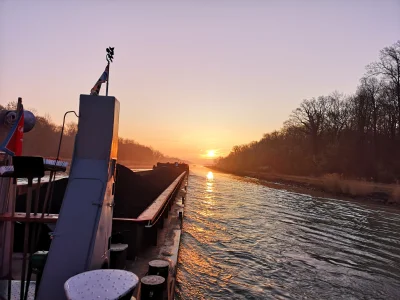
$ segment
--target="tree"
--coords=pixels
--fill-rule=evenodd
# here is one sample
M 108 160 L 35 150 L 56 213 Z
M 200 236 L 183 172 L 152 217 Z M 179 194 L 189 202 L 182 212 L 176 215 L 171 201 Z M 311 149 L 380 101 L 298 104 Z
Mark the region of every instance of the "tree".
M 367 71 L 368 76 L 381 76 L 383 80 L 387 81 L 393 84 L 395 91 L 396 98 L 397 102 L 397 121 L 399 130 L 397 131 L 400 137 L 400 40 L 391 46 L 386 47 L 380 51 L 379 61 L 371 63 L 367 68 L 368 72 Z
M 300 107 L 293 111 L 287 124 L 287 125 L 298 126 L 303 127 L 305 131 L 311 138 L 313 155 L 315 156 L 318 155 L 318 139 L 321 134 L 323 130 L 325 120 L 326 106 L 327 101 L 326 97 L 321 96 L 317 99 L 313 98 L 309 100 L 305 99 L 300 105 Z
M 348 122 L 349 116 L 350 111 L 348 102 L 344 95 L 336 91 L 328 96 L 326 108 L 326 120 L 325 124 L 326 126 L 326 130 L 332 134 L 333 139 L 337 142 L 340 136 L 340 134 Z
M 338 92 L 334 92 L 328 96 L 324 96 L 303 100 L 299 107 L 293 111 L 288 120 L 284 124 L 283 129 L 277 132 L 265 134 L 260 141 L 233 147 L 232 151 L 228 156 L 217 161 L 217 165 L 228 170 L 266 170 L 289 174 L 304 175 L 316 175 L 327 173 L 338 172 L 346 176 L 353 177 L 373 178 L 383 182 L 394 182 L 400 178 L 400 160 L 397 137 L 400 133 L 400 40 L 393 45 L 385 48 L 380 52 L 379 61 L 367 66 L 367 73 L 362 79 L 354 95 L 346 96 Z
M 382 88 L 382 83 L 375 77 L 365 77 L 361 79 L 362 86 L 361 84 L 361 89 L 365 96 L 368 102 L 367 106 L 371 111 L 371 115 L 370 126 L 372 127 L 373 137 L 373 147 L 374 159 L 378 159 L 377 143 L 378 133 L 377 129 L 378 122 L 378 118 L 380 111 L 381 106 L 379 100 L 380 95 Z

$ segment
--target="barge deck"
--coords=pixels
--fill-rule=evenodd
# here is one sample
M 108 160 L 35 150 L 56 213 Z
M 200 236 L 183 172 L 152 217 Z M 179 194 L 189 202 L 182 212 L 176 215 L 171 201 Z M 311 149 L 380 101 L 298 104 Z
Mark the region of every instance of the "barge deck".
M 149 267 L 149 262 L 156 259 L 164 260 L 169 262 L 169 272 L 167 288 L 164 292 L 164 299 L 173 299 L 174 297 L 178 257 L 184 210 L 184 202 L 188 181 L 188 171 L 184 171 L 136 218 L 129 218 L 113 217 L 113 232 L 119 231 L 124 232 L 123 236 L 122 245 L 128 245 L 129 253 L 124 269 L 133 273 L 142 278 L 147 275 Z M 54 226 L 57 222 L 58 218 L 58 214 L 41 214 L 26 216 L 26 212 L 15 212 L 13 215 L 5 214 L 0 214 L 0 221 L 25 222 L 40 224 L 44 226 Z M 12 284 L 13 295 L 11 299 L 19 299 L 19 283 L 18 279 L 22 277 L 20 267 L 22 263 L 22 253 L 18 252 L 13 254 L 13 264 L 12 276 L 14 280 Z M 27 299 L 29 300 L 34 299 L 34 293 L 36 276 L 32 273 L 32 278 Z M 136 288 L 133 294 L 136 299 L 140 299 L 140 283 Z M 144 172 L 135 172 L 135 175 L 148 176 L 152 171 L 146 171 Z M 7 299 L 4 294 L 0 292 L 0 300 Z M 59 208 L 60 204 L 55 201 L 55 206 Z M 116 207 L 118 207 L 118 199 L 116 199 Z M 25 259 L 29 261 L 30 255 Z M 45 183 L 43 189 L 47 188 Z M 118 209 L 116 211 L 118 215 Z

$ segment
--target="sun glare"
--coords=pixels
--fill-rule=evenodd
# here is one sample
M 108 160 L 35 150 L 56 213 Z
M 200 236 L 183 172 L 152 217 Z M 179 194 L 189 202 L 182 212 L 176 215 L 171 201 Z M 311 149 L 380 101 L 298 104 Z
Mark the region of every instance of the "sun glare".
M 207 174 L 207 179 L 212 180 L 214 177 L 212 172 L 210 170 Z
M 215 153 L 216 155 L 215 150 L 208 150 L 207 152 L 207 156 L 210 157 L 215 157 Z

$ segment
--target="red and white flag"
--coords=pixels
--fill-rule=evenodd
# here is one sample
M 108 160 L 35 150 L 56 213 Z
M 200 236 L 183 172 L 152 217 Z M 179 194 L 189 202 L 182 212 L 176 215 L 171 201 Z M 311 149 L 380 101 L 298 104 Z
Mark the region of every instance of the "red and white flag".
M 104 82 L 108 81 L 109 69 L 109 65 L 108 63 L 104 71 L 98 81 L 96 83 L 91 90 L 91 95 L 99 95 L 102 83 L 106 83 Z

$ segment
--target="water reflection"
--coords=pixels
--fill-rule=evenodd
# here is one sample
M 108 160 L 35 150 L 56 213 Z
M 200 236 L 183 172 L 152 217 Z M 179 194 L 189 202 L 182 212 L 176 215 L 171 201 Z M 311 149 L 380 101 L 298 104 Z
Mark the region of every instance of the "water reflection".
M 213 184 L 214 177 L 212 172 L 208 172 L 207 175 L 206 188 L 206 192 L 208 193 L 212 193 L 213 191 L 213 186 L 214 182 Z M 207 196 L 206 196 L 206 198 L 211 198 Z
M 233 176 L 194 169 L 190 176 L 178 270 L 177 299 L 339 299 L 400 299 L 400 215 L 348 202 L 331 199 L 320 199 L 305 195 L 271 189 L 260 184 Z

